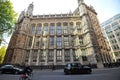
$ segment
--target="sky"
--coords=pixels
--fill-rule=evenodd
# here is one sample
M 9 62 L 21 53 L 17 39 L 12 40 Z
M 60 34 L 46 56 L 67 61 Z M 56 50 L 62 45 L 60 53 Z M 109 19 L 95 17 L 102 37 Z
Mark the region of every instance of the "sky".
M 13 2 L 14 9 L 18 14 L 25 9 L 26 10 L 29 4 L 33 2 L 34 6 L 34 9 L 33 14 L 36 15 L 50 14 L 54 14 L 69 13 L 70 11 L 74 11 L 78 6 L 78 0 L 11 0 L 12 4 Z M 97 15 L 100 22 L 101 23 L 112 17 L 117 14 L 120 13 L 120 0 L 84 0 L 84 2 L 88 5 L 92 5 L 98 14 L 99 15 Z
M 27 10 L 28 5 L 33 2 L 34 6 L 34 8 L 33 15 L 37 15 L 40 14 L 38 15 L 49 14 L 54 14 L 69 13 L 71 11 L 73 12 L 78 6 L 78 0 L 10 0 L 13 4 L 14 9 L 16 13 L 20 14 L 22 12 L 20 11 Z M 84 0 L 84 1 L 88 6 L 92 5 L 98 14 L 97 15 L 100 23 L 101 23 L 107 20 L 117 14 L 120 13 L 120 0 Z M 7 42 L 9 43 L 9 39 L 11 38 L 7 38 Z

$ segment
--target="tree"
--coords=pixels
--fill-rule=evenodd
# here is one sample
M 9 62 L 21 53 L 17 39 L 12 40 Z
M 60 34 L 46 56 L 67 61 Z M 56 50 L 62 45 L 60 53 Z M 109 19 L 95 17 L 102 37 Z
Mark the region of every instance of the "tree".
M 15 26 L 17 15 L 18 14 L 14 12 L 13 5 L 10 1 L 11 0 L 0 0 L 0 40 L 3 40 L 3 34 L 6 33 L 9 35 L 11 35 L 12 32 Z
M 0 64 L 3 62 L 6 51 L 6 47 L 5 46 L 1 46 L 3 47 L 0 47 Z
M 2 41 L 2 40 L 0 37 L 0 45 Z

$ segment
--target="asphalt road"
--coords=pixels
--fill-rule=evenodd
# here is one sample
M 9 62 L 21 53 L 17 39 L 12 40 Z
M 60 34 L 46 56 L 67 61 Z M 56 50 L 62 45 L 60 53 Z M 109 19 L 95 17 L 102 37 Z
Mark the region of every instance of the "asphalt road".
M 100 69 L 93 69 L 93 70 L 92 74 L 78 74 L 68 75 L 64 75 L 63 70 L 54 70 L 56 71 L 48 70 L 41 70 L 43 71 L 39 70 L 34 70 L 33 76 L 32 80 L 120 80 L 120 67 L 118 68 L 114 68 Z M 20 75 L 14 75 L 4 74 L 0 74 L 0 80 L 19 80 Z

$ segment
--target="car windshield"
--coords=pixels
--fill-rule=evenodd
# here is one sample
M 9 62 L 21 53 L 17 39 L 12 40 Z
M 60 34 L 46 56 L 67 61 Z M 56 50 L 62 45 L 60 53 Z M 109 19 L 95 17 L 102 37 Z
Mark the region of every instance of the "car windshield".
M 72 66 L 75 67 L 80 67 L 82 65 L 79 63 L 73 63 Z

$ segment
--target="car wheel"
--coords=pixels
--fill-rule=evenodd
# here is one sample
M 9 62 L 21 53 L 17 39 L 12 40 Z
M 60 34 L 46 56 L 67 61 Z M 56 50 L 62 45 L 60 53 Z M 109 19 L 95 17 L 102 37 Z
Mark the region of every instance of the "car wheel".
M 89 70 L 87 70 L 87 73 L 90 74 L 92 72 Z
M 68 73 L 64 72 L 64 76 L 65 75 Z
M 64 75 L 68 75 L 68 72 L 64 72 Z
M 16 71 L 15 70 L 15 74 L 18 74 L 20 72 Z
M 72 72 L 70 71 L 68 72 L 69 76 Z
M 4 74 L 6 72 L 2 71 L 1 70 L 1 74 Z

